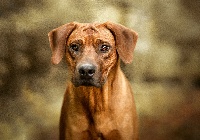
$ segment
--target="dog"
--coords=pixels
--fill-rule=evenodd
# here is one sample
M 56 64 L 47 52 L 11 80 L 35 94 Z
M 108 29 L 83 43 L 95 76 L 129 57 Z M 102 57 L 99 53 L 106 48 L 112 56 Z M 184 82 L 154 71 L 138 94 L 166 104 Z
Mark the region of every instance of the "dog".
M 138 125 L 133 93 L 130 84 L 126 78 L 120 67 L 120 59 L 125 63 L 131 63 L 133 58 L 133 52 L 139 35 L 134 31 L 122 25 L 110 22 L 100 23 L 85 23 L 71 22 L 54 29 L 48 34 L 52 56 L 51 60 L 53 64 L 58 64 L 65 55 L 69 74 L 71 78 L 68 82 L 61 111 L 59 137 L 60 140 L 134 140 L 138 139 Z

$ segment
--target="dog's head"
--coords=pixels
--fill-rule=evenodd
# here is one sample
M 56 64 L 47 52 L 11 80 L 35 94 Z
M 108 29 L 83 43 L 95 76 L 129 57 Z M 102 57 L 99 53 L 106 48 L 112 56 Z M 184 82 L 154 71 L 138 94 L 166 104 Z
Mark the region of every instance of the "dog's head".
M 60 62 L 64 55 L 66 55 L 67 61 L 68 64 L 72 73 L 72 81 L 75 86 L 92 86 L 101 87 L 105 83 L 108 76 L 113 67 L 117 64 L 119 58 L 121 58 L 124 63 L 131 63 L 133 58 L 133 51 L 135 47 L 138 38 L 137 33 L 121 25 L 108 22 L 102 24 L 92 23 L 78 23 L 74 22 L 72 23 L 66 24 L 57 28 L 53 30 L 48 34 L 49 36 L 50 45 L 52 52 L 52 63 L 57 64 Z

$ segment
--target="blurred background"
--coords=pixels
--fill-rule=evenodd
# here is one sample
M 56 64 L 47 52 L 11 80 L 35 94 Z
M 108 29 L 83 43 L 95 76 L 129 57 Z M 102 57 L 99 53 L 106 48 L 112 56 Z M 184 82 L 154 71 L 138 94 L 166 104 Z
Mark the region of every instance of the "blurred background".
M 140 140 L 195 140 L 200 139 L 200 32 L 200 0 L 106 0 L 34 0 L 1 0 L 0 5 L 0 140 L 57 140 L 58 136 L 58 128 L 61 105 L 66 86 L 67 73 L 66 69 L 67 67 L 64 60 L 58 65 L 54 66 L 50 63 L 51 52 L 49 46 L 47 33 L 53 29 L 59 26 L 72 21 L 83 22 L 101 22 L 110 21 L 122 24 L 134 30 L 139 33 L 139 38 L 138 43 L 134 52 L 134 60 L 132 64 L 126 65 L 122 64 L 123 69 L 131 82 L 134 92 L 140 126 Z

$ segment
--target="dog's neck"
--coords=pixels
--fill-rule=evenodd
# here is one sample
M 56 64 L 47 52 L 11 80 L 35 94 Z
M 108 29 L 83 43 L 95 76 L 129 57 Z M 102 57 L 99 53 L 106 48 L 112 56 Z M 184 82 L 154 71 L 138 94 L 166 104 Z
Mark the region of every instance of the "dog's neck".
M 71 86 L 73 89 L 73 93 L 71 93 L 75 95 L 71 95 L 75 98 L 76 98 L 77 102 L 80 102 L 86 110 L 92 113 L 92 114 L 102 112 L 108 111 L 110 108 L 109 106 L 112 98 L 110 96 L 114 93 L 110 93 L 110 91 L 115 91 L 114 87 L 113 86 L 113 82 L 115 82 L 115 80 L 119 80 L 120 79 L 116 79 L 116 75 L 120 75 L 116 73 L 122 72 L 120 66 L 120 62 L 118 62 L 118 64 L 113 68 L 108 76 L 106 83 L 101 87 L 99 88 L 92 86 L 85 86 L 75 87 L 71 82 L 69 86 Z

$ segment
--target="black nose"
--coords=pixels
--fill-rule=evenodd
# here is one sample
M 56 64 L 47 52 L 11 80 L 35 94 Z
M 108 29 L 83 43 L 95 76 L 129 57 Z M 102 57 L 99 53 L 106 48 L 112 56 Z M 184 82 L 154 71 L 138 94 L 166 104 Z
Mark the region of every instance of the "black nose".
M 94 65 L 90 64 L 84 64 L 80 66 L 78 71 L 82 79 L 83 78 L 88 79 L 92 78 L 95 73 L 95 69 L 96 69 Z

